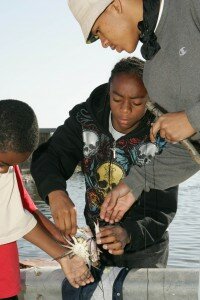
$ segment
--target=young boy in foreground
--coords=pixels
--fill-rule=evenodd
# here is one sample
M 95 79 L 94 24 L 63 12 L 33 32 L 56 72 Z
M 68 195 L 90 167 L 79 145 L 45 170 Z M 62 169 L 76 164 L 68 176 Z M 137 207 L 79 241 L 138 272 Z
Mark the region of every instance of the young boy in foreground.
M 69 259 L 65 254 L 67 253 L 66 249 L 53 240 L 47 232 L 38 224 L 36 219 L 40 220 L 43 224 L 47 222 L 41 217 L 41 213 L 37 213 L 35 205 L 28 198 L 26 190 L 23 187 L 19 169 L 17 165 L 28 158 L 37 145 L 39 136 L 37 120 L 33 110 L 25 103 L 15 100 L 2 100 L 0 103 L 0 207 L 0 266 L 1 270 L 0 275 L 0 298 L 6 298 L 17 299 L 17 295 L 19 291 L 19 275 L 18 256 L 16 244 L 16 240 L 22 237 L 39 247 L 59 262 L 65 274 L 68 278 L 72 285 L 77 286 L 77 281 L 81 284 L 89 283 L 92 279 L 90 276 L 82 282 L 81 275 L 88 270 L 86 266 L 81 269 L 82 261 L 77 258 Z

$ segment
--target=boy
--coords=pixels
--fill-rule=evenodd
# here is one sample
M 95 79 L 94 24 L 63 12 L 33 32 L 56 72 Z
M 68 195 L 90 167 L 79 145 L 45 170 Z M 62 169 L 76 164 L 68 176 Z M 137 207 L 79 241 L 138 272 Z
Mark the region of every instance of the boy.
M 72 285 L 77 286 L 77 281 L 81 284 L 85 284 L 90 282 L 90 278 L 84 282 L 80 277 L 85 272 L 87 272 L 87 266 L 82 274 L 77 268 L 83 262 L 76 257 L 74 261 L 66 257 L 67 253 L 66 249 L 54 241 L 37 223 L 36 219 L 39 220 L 51 230 L 47 220 L 42 217 L 28 197 L 26 190 L 24 189 L 20 175 L 19 169 L 16 165 L 26 160 L 37 146 L 39 134 L 37 120 L 33 110 L 26 104 L 20 101 L 14 100 L 2 100 L 0 103 L 0 195 L 1 193 L 0 202 L 1 207 L 0 214 L 0 263 L 1 267 L 0 278 L 0 298 L 9 298 L 17 299 L 17 295 L 19 291 L 19 276 L 18 257 L 16 244 L 16 240 L 22 237 L 35 244 L 54 258 L 58 260 L 65 273 Z M 29 210 L 32 214 L 23 209 L 23 201 L 25 208 Z M 34 219 L 33 213 L 37 217 Z M 76 267 L 73 263 L 76 262 Z
M 163 143 L 159 139 L 157 145 L 150 143 L 149 138 L 150 124 L 154 118 L 145 108 L 147 93 L 142 81 L 143 62 L 135 58 L 128 58 L 118 62 L 112 71 L 109 83 L 97 87 L 91 94 L 87 101 L 75 106 L 70 113 L 70 117 L 65 121 L 64 125 L 60 126 L 48 142 L 42 145 L 34 152 L 31 167 L 31 171 L 36 183 L 39 193 L 43 199 L 49 202 L 56 225 L 66 234 L 66 229 L 72 228 L 71 233 L 76 233 L 76 222 L 74 218 L 75 212 L 74 205 L 66 191 L 66 180 L 71 177 L 77 164 L 81 161 L 83 173 L 85 177 L 86 191 L 85 197 L 86 203 L 84 211 L 87 225 L 94 231 L 94 222 L 100 221 L 101 233 L 97 235 L 97 242 L 102 249 L 101 262 L 102 266 L 114 266 L 131 268 L 150 267 L 165 267 L 167 263 L 168 251 L 168 233 L 165 231 L 175 215 L 177 204 L 177 187 L 164 191 L 153 190 L 149 193 L 143 193 L 138 202 L 130 209 L 128 213 L 120 223 L 107 227 L 108 224 L 100 219 L 100 209 L 105 197 L 121 180 L 127 176 L 132 165 L 136 164 L 140 166 L 149 162 L 156 153 L 160 152 Z M 65 283 L 63 294 L 67 296 L 69 286 Z M 69 299 L 77 299 L 80 291 L 74 291 L 74 297 Z M 131 196 L 128 203 L 133 203 Z M 168 206 L 164 205 L 167 200 Z

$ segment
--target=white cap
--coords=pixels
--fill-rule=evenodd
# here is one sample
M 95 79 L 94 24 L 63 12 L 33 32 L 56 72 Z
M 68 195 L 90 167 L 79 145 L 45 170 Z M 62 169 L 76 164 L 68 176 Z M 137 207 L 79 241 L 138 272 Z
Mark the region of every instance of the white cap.
M 68 0 L 68 4 L 71 11 L 74 16 L 80 25 L 85 39 L 86 43 L 91 43 L 97 40 L 99 38 L 98 37 L 90 35 L 92 27 L 97 19 L 103 12 L 113 1 L 114 0 Z

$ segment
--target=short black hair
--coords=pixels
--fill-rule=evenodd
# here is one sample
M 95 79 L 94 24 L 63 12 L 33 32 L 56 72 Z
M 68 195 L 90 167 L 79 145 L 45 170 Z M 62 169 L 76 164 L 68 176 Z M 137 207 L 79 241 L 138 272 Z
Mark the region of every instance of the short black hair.
M 111 72 L 111 77 L 110 75 L 109 83 L 111 83 L 114 77 L 120 73 L 133 74 L 137 76 L 142 79 L 144 66 L 144 61 L 140 60 L 139 58 L 133 57 L 128 57 L 122 59 L 116 64 Z
M 32 108 L 27 104 L 23 102 L 18 100 L 9 99 L 7 100 L 0 100 L 0 152 L 15 152 L 20 153 L 33 152 L 36 148 L 38 144 L 39 138 L 39 131 L 37 119 L 35 114 Z

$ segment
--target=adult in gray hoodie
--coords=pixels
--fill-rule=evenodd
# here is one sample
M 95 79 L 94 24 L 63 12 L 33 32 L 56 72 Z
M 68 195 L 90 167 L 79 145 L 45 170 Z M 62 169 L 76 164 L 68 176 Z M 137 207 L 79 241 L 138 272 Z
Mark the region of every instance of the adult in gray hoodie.
M 119 52 L 124 51 L 133 53 L 140 39 L 143 44 L 140 52 L 146 60 L 143 79 L 150 98 L 154 102 L 158 104 L 168 113 L 161 117 L 152 125 L 151 134 L 151 139 L 153 143 L 159 130 L 161 137 L 173 142 L 178 142 L 186 138 L 198 141 L 200 128 L 200 91 L 198 82 L 200 77 L 200 70 L 199 66 L 200 58 L 200 0 L 116 0 L 88 1 L 68 0 L 70 9 L 80 25 L 87 43 L 100 39 L 102 46 L 110 48 Z M 143 167 L 133 166 L 127 178 L 113 190 L 111 197 L 104 203 L 102 214 L 102 218 L 110 217 L 108 211 L 113 208 L 118 197 L 122 196 L 131 191 L 137 200 L 143 189 L 147 191 L 152 188 L 165 189 L 184 181 L 199 170 L 199 165 L 192 161 L 186 150 L 179 144 L 169 144 L 160 156 L 155 158 L 148 166 Z

